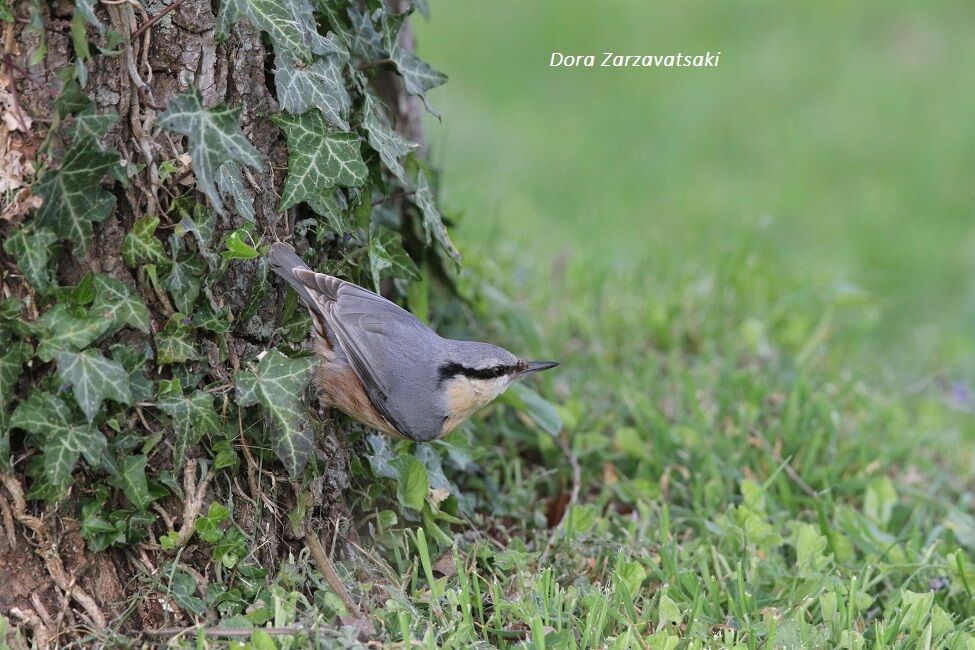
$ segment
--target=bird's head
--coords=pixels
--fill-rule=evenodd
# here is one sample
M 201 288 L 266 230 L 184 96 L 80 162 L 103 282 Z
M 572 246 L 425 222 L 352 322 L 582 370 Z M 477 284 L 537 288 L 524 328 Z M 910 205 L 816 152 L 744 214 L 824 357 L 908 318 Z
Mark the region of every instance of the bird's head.
M 523 360 L 504 349 L 490 344 L 473 342 L 456 342 L 456 346 L 449 358 L 439 366 L 439 385 L 443 393 L 446 412 L 444 434 L 463 422 L 473 413 L 493 400 L 506 390 L 513 382 L 529 374 L 558 366 L 557 362 Z

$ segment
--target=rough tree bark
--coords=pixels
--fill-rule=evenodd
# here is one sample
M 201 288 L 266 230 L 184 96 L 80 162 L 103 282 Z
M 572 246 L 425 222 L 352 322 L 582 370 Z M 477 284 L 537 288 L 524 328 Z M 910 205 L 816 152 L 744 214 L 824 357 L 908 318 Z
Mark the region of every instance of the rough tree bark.
M 246 169 L 244 182 L 256 205 L 257 232 L 273 239 L 288 239 L 294 218 L 276 211 L 287 162 L 287 150 L 280 130 L 265 117 L 279 109 L 268 68 L 272 54 L 259 32 L 242 20 L 223 44 L 214 41 L 216 1 L 196 0 L 138 2 L 106 0 L 95 10 L 108 27 L 124 36 L 118 56 L 95 56 L 88 64 L 87 93 L 100 111 L 115 110 L 120 116 L 104 143 L 124 160 L 145 167 L 128 189 L 115 185 L 118 207 L 104 223 L 96 225 L 93 244 L 85 255 L 64 255 L 57 266 L 60 285 L 74 286 L 87 271 L 107 274 L 142 292 L 156 330 L 163 327 L 172 310 L 163 296 L 150 295 L 121 257 L 121 241 L 137 218 L 165 212 L 173 198 L 160 182 L 159 164 L 165 160 L 189 160 L 179 139 L 158 129 L 157 118 L 169 99 L 195 85 L 208 108 L 220 103 L 243 107 L 241 125 L 245 135 L 269 163 L 263 172 Z M 7 475 L 0 495 L 0 614 L 34 631 L 34 640 L 43 646 L 47 636 L 74 624 L 117 625 L 125 632 L 157 627 L 167 620 L 163 599 L 143 599 L 133 615 L 125 615 L 131 596 L 159 568 L 158 545 L 94 554 L 87 552 L 71 509 L 26 502 L 17 478 Z M 75 4 L 62 0 L 48 4 L 19 0 L 10 4 L 17 22 L 2 24 L 2 75 L 16 104 L 10 111 L 18 120 L 32 121 L 32 139 L 11 132 L 16 125 L 0 125 L 0 158 L 14 148 L 30 160 L 57 117 L 53 100 L 63 87 L 58 72 L 74 63 L 70 26 Z M 284 513 L 295 504 L 295 489 L 288 481 L 250 463 L 242 463 L 236 487 L 241 494 L 235 519 L 256 528 L 265 542 L 258 551 L 261 563 L 272 570 L 288 552 L 296 549 L 305 530 L 292 530 Z M 344 433 L 334 425 L 327 436 L 320 435 L 317 452 L 329 469 L 311 490 L 315 507 L 301 526 L 326 532 L 336 521 L 350 522 L 342 491 L 348 486 Z M 228 363 L 222 362 L 214 344 L 200 364 L 215 378 L 230 378 L 232 367 L 257 356 L 269 346 L 281 293 L 270 290 L 256 313 L 228 337 Z M 397 130 L 412 141 L 422 143 L 419 100 L 406 94 L 400 78 L 390 71 L 373 78 L 374 87 L 387 104 Z M 220 285 L 220 297 L 237 314 L 254 281 L 253 262 L 233 265 Z M 178 531 L 193 494 L 186 494 L 184 503 L 172 498 L 159 504 Z M 30 58 L 41 46 L 41 33 L 30 28 L 32 12 L 41 12 L 47 55 L 33 63 Z M 217 236 L 241 225 L 239 215 L 220 218 Z M 200 476 L 189 470 L 185 488 L 192 493 Z M 401 34 L 401 43 L 412 50 L 412 37 L 407 25 Z M 6 296 L 21 291 L 9 277 L 3 286 Z M 196 507 L 204 511 L 212 496 L 205 491 Z M 192 568 L 196 559 L 189 550 L 180 561 Z

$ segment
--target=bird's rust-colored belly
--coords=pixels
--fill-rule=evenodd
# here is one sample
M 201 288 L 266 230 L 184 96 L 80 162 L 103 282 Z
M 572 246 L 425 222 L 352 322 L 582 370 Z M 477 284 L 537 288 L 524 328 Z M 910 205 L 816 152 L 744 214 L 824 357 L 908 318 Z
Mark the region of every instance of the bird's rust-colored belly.
M 404 437 L 401 433 L 394 429 L 374 406 L 351 366 L 337 358 L 333 350 L 322 340 L 318 338 L 314 350 L 322 361 L 314 374 L 314 381 L 320 398 L 325 405 L 337 408 L 346 414 L 362 423 L 396 437 Z

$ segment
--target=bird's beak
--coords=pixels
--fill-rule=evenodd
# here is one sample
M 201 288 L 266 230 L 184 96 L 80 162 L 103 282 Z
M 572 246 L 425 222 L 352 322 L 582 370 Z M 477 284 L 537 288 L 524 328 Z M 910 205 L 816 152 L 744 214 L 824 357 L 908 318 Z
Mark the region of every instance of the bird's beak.
M 545 361 L 527 361 L 523 362 L 525 366 L 521 373 L 523 375 L 546 370 L 559 365 L 559 362 Z

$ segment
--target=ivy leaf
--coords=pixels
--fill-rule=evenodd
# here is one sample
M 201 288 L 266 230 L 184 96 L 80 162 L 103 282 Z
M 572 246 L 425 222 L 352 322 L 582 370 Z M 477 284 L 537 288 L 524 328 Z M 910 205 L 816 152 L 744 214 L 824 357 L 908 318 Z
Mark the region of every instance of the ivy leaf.
M 263 165 L 260 154 L 245 138 L 239 125 L 242 108 L 230 108 L 222 104 L 210 110 L 204 108 L 202 98 L 198 90 L 192 87 L 189 91 L 171 99 L 166 110 L 160 117 L 159 124 L 164 128 L 186 136 L 194 173 L 199 187 L 208 197 L 217 211 L 226 214 L 217 185 L 218 169 L 230 160 L 246 164 L 257 170 L 263 170 Z M 237 4 L 264 4 L 271 6 L 278 4 L 273 0 L 251 3 L 232 0 L 224 5 L 224 9 Z
M 19 405 L 12 415 L 10 425 L 41 436 L 42 464 L 45 476 L 59 493 L 66 488 L 79 457 L 83 455 L 91 467 L 100 466 L 107 447 L 107 442 L 103 434 L 91 424 L 77 421 L 72 417 L 71 410 L 65 402 L 52 394 L 35 390 L 27 399 Z
M 436 116 L 440 116 L 427 99 L 426 94 L 428 90 L 442 85 L 447 82 L 447 75 L 434 68 L 411 52 L 397 45 L 389 55 L 403 79 L 403 85 L 407 92 L 420 98 L 427 110 Z
M 61 91 L 54 100 L 54 104 L 58 117 L 62 119 L 71 114 L 80 112 L 88 106 L 91 102 L 89 98 L 83 91 L 77 80 L 69 80 L 63 87 Z
M 403 25 L 412 12 L 412 8 L 400 13 L 393 13 L 389 10 L 383 11 L 381 16 L 382 36 L 382 44 L 385 52 L 391 53 L 395 47 L 398 40 L 400 31 Z
M 425 466 L 411 454 L 404 454 L 396 457 L 392 464 L 398 471 L 397 490 L 397 498 L 402 505 L 413 510 L 421 510 L 429 489 L 429 480 Z
M 118 361 L 128 374 L 130 389 L 134 401 L 142 401 L 151 399 L 153 394 L 153 383 L 146 377 L 144 372 L 146 362 L 152 358 L 152 350 L 148 343 L 141 343 L 141 349 L 124 344 L 113 344 L 110 349 L 112 358 Z
M 283 211 L 328 189 L 337 186 L 359 186 L 365 183 L 369 172 L 362 159 L 357 134 L 333 131 L 327 124 L 321 112 L 312 110 L 298 116 L 278 115 L 271 118 L 284 132 L 288 140 L 289 152 L 288 172 L 279 209 Z
M 367 130 L 369 144 L 379 154 L 381 159 L 386 166 L 402 183 L 407 184 L 406 172 L 400 161 L 400 157 L 407 154 L 419 145 L 408 141 L 393 130 L 380 110 L 379 101 L 371 95 L 366 93 L 363 111 L 363 127 Z
M 81 533 L 86 542 L 86 546 L 90 552 L 100 552 L 115 543 L 122 543 L 125 539 L 124 527 L 105 519 L 106 513 L 105 503 L 108 497 L 108 489 L 100 488 L 95 498 L 82 504 L 80 523 Z
M 88 349 L 81 352 L 61 352 L 56 355 L 58 366 L 58 374 L 61 380 L 72 385 L 72 392 L 89 422 L 93 420 L 100 408 L 102 401 L 109 399 L 128 405 L 132 402 L 128 379 L 128 374 L 118 361 L 106 359 L 100 351 Z
M 372 281 L 379 292 L 379 281 L 383 278 L 402 278 L 406 280 L 420 280 L 420 270 L 416 268 L 416 264 L 403 247 L 403 241 L 399 234 L 383 228 L 377 228 L 377 232 L 369 239 L 369 269 L 372 273 Z
M 3 246 L 3 250 L 14 258 L 20 270 L 35 289 L 42 293 L 51 287 L 53 283 L 48 265 L 50 257 L 50 248 L 57 240 L 57 236 L 50 229 L 40 228 L 31 233 L 29 228 L 19 228 L 9 235 Z
M 123 459 L 119 467 L 118 473 L 111 478 L 110 483 L 122 490 L 128 500 L 139 510 L 145 510 L 152 501 L 148 486 L 145 470 L 147 459 L 145 455 L 133 455 Z
M 217 17 L 216 30 L 219 35 L 227 35 L 231 27 L 244 16 L 254 27 L 269 34 L 276 52 L 288 51 L 303 61 L 309 61 L 312 53 L 326 54 L 332 51 L 328 42 L 318 33 L 309 0 L 227 0 L 222 5 Z
M 239 312 L 236 316 L 236 323 L 237 327 L 243 327 L 256 314 L 262 303 L 263 299 L 270 287 L 270 282 L 268 278 L 269 266 L 266 258 L 263 257 L 257 260 L 253 268 L 253 278 L 247 290 L 247 298 L 243 308 Z
M 371 237 L 368 248 L 371 272 L 374 284 L 378 292 L 380 285 L 380 280 L 384 277 L 393 277 L 411 280 L 416 280 L 421 277 L 418 268 L 403 248 L 401 238 L 398 234 L 383 228 L 378 228 L 376 233 Z
M 217 173 L 216 184 L 221 194 L 232 199 L 237 212 L 248 222 L 254 223 L 256 216 L 253 199 L 246 191 L 241 177 L 242 175 L 240 166 L 238 162 L 231 160 L 220 166 Z
M 86 347 L 109 329 L 112 325 L 111 321 L 89 313 L 80 316 L 75 314 L 69 305 L 60 302 L 43 314 L 38 321 L 42 331 L 36 355 L 44 362 L 51 361 L 57 353 L 68 350 L 78 350 Z
M 109 128 L 118 121 L 118 114 L 114 112 L 98 114 L 94 103 L 90 103 L 83 111 L 75 116 L 73 125 L 69 132 L 72 142 L 77 143 L 85 139 L 89 140 L 99 146 Z
M 174 600 L 181 609 L 190 611 L 198 616 L 202 616 L 206 611 L 207 607 L 205 602 L 200 598 L 194 595 L 197 589 L 197 582 L 192 576 L 181 570 L 173 569 L 171 574 L 170 592 Z
M 229 569 L 235 567 L 239 559 L 247 554 L 249 538 L 243 532 L 240 528 L 235 525 L 231 525 L 214 546 L 213 551 L 213 559 Z
M 164 285 L 173 298 L 177 311 L 185 313 L 191 313 L 197 301 L 202 285 L 202 276 L 204 272 L 203 260 L 198 255 L 189 255 L 178 261 L 173 261 L 170 271 L 164 281 Z
M 225 261 L 236 260 L 248 260 L 255 259 L 261 256 L 260 252 L 250 244 L 243 240 L 244 238 L 251 239 L 246 230 L 239 229 L 230 233 L 225 241 L 225 250 L 221 252 L 221 256 Z
M 195 310 L 192 320 L 193 327 L 205 329 L 217 333 L 226 333 L 230 331 L 231 325 L 228 319 L 229 313 L 226 309 L 216 310 L 207 302 L 204 302 L 200 309 Z
M 369 61 L 386 57 L 387 52 L 383 49 L 382 37 L 375 27 L 371 17 L 368 13 L 359 11 L 356 7 L 348 7 L 347 13 L 351 22 L 352 31 L 349 35 L 349 48 L 357 57 Z
M 169 320 L 161 333 L 157 334 L 155 338 L 157 350 L 157 364 L 166 365 L 194 360 L 199 358 L 199 353 L 193 343 L 194 339 L 191 328 L 187 326 L 191 319 L 180 313 L 174 313 Z
M 116 330 L 121 327 L 127 325 L 148 334 L 151 327 L 149 311 L 140 298 L 133 296 L 129 287 L 117 279 L 97 273 L 94 277 L 96 296 L 90 312 L 94 315 L 99 315 L 111 322 L 111 329 Z
M 74 144 L 66 153 L 59 170 L 46 172 L 32 191 L 43 199 L 43 203 L 36 213 L 37 224 L 51 228 L 60 237 L 70 240 L 83 251 L 87 249 L 92 236 L 92 223 L 102 222 L 114 209 L 116 197 L 99 186 L 100 179 L 118 162 L 118 153 L 98 151 L 87 139 Z
M 82 306 L 90 304 L 94 300 L 96 293 L 94 283 L 94 274 L 89 272 L 84 275 L 77 285 L 60 289 L 57 296 L 59 300 L 65 300 L 76 306 Z
M 178 469 L 182 467 L 187 446 L 199 442 L 203 435 L 218 432 L 220 427 L 219 417 L 213 407 L 213 396 L 205 391 L 198 390 L 192 393 L 189 397 L 183 396 L 181 390 L 176 394 L 168 393 L 157 402 L 157 406 L 165 413 L 172 418 L 176 437 L 176 443 L 174 447 L 174 468 Z
M 178 225 L 177 234 L 181 235 L 187 233 L 191 233 L 196 240 L 201 251 L 209 251 L 215 231 L 216 223 L 215 215 L 213 211 L 199 204 L 194 207 L 194 212 L 192 216 L 188 214 L 183 217 Z
M 311 370 L 317 363 L 316 357 L 288 358 L 277 350 L 271 350 L 264 355 L 254 371 L 239 373 L 236 378 L 236 400 L 240 406 L 263 405 L 272 430 L 274 451 L 293 477 L 299 476 L 306 464 L 312 448 L 312 434 L 307 418 L 307 413 L 299 398 L 305 387 Z
M 159 264 L 164 265 L 168 263 L 162 243 L 154 234 L 160 222 L 159 217 L 148 217 L 136 220 L 131 229 L 122 240 L 121 254 L 128 267 L 135 268 L 144 264 Z
M 97 17 L 94 10 L 97 0 L 75 0 L 75 7 L 78 12 L 84 16 L 85 20 L 95 27 L 100 32 L 104 32 L 104 26 Z
M 317 214 L 325 218 L 332 230 L 338 234 L 343 234 L 351 229 L 345 218 L 345 214 L 348 208 L 347 202 L 339 190 L 333 189 L 309 198 L 306 203 Z
M 431 236 L 437 241 L 440 247 L 459 265 L 462 257 L 453 244 L 448 234 L 440 213 L 438 209 L 425 173 L 421 169 L 418 173 L 414 200 L 423 213 L 423 225 L 427 244 L 431 244 Z
M 348 57 L 340 55 L 331 55 L 316 60 L 310 65 L 303 67 L 292 57 L 286 53 L 277 54 L 274 80 L 279 102 L 283 110 L 293 114 L 301 114 L 313 108 L 318 108 L 328 122 L 344 131 L 349 131 L 349 125 L 345 118 L 351 106 L 351 101 L 342 76 L 342 71 Z
M 219 527 L 230 515 L 229 509 L 218 503 L 211 503 L 206 516 L 202 516 L 194 522 L 194 529 L 203 541 L 212 544 L 216 543 L 223 537 L 223 533 Z
M 447 76 L 434 68 L 409 51 L 397 45 L 391 54 L 392 59 L 403 80 L 405 89 L 408 93 L 419 97 L 423 102 L 427 110 L 432 114 L 439 117 L 439 113 L 435 110 L 426 98 L 426 92 L 433 88 L 444 84 L 447 80 Z
M 0 431 L 6 431 L 9 408 L 15 396 L 16 385 L 22 372 L 23 366 L 33 355 L 33 349 L 26 343 L 22 341 L 6 345 L 0 356 Z M 6 462 L 6 453 L 0 456 L 0 466 Z
M 426 99 L 426 92 L 433 88 L 441 85 L 447 81 L 447 76 L 435 69 L 399 44 L 399 31 L 407 14 L 387 15 L 385 22 L 386 40 L 389 56 L 403 80 L 405 89 L 408 93 L 420 97 L 429 112 L 439 117 L 437 113 Z

